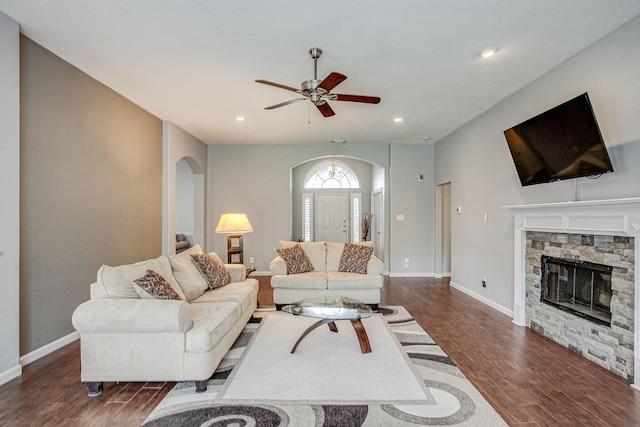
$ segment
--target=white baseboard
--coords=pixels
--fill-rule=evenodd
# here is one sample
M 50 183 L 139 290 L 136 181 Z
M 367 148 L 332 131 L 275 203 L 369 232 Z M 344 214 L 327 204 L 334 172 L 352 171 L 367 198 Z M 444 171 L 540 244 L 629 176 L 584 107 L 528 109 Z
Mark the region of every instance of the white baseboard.
M 434 277 L 434 273 L 417 273 L 404 272 L 400 273 L 389 273 L 389 277 L 416 277 L 427 278 Z
M 451 273 L 450 272 L 448 273 L 444 273 L 434 274 L 434 277 L 438 279 L 444 278 L 447 277 L 451 277 Z
M 2 385 L 22 375 L 22 365 L 18 364 L 18 365 L 5 371 L 1 373 L 0 374 L 0 385 Z
M 490 300 L 483 296 L 471 291 L 452 281 L 450 281 L 450 286 L 464 293 L 498 311 L 512 318 L 513 318 L 513 310 L 509 309 L 498 304 Z
M 80 338 L 79 332 L 76 331 L 72 333 L 46 345 L 35 350 L 27 354 L 20 357 L 20 364 L 24 366 L 37 360 L 75 341 Z

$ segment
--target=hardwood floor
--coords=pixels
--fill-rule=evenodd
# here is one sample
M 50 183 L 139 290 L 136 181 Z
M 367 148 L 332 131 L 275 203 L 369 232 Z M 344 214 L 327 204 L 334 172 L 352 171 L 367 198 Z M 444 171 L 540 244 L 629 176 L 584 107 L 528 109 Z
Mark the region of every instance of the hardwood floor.
M 640 426 L 640 392 L 630 387 L 628 382 L 530 330 L 515 326 L 508 317 L 447 286 L 449 281 L 424 278 L 386 278 L 382 295 L 382 305 L 404 305 L 420 324 L 436 341 L 493 406 L 511 426 Z M 172 387 L 174 383 L 106 383 L 103 395 L 89 399 L 85 386 L 79 383 L 80 368 L 79 343 L 75 342 L 25 367 L 22 376 L 0 387 L 0 426 L 138 426 Z M 268 277 L 258 277 L 261 283 L 259 299 L 262 306 L 270 306 L 272 301 Z

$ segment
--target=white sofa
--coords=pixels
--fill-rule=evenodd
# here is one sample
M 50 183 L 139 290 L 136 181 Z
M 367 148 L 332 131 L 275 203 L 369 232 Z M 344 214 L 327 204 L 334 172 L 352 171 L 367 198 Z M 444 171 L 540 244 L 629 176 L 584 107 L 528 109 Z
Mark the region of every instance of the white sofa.
M 114 381 L 195 381 L 197 392 L 205 391 L 207 381 L 251 317 L 257 306 L 258 281 L 247 277 L 244 264 L 226 264 L 232 283 L 215 289 L 208 289 L 207 283 L 191 259 L 190 254 L 203 253 L 197 245 L 177 255 L 169 257 L 164 256 L 130 265 L 114 267 L 103 266 L 98 272 L 98 280 L 91 285 L 91 299 L 77 307 L 72 316 L 73 326 L 80 332 L 81 348 L 81 380 L 87 383 L 90 397 L 102 393 L 102 383 Z M 183 299 L 169 300 L 140 298 L 131 281 L 142 276 L 150 269 L 160 274 Z
M 340 261 L 345 244 L 333 242 L 303 242 L 279 241 L 280 248 L 287 248 L 299 243 L 313 265 L 313 271 L 295 274 L 287 274 L 287 266 L 282 257 L 278 256 L 270 263 L 270 269 L 272 273 L 271 284 L 273 291 L 273 299 L 278 311 L 283 306 L 306 298 L 328 296 L 343 296 L 353 298 L 371 306 L 373 310 L 377 310 L 380 302 L 380 295 L 383 284 L 383 262 L 372 254 L 367 264 L 366 274 L 339 271 Z M 370 246 L 372 242 L 365 242 L 361 245 Z

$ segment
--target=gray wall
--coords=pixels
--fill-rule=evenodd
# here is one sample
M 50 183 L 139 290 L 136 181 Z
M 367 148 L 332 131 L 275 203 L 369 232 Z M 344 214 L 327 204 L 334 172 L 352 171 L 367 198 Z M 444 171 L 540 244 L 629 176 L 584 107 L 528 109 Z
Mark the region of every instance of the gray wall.
M 19 80 L 20 50 L 19 27 L 17 23 L 0 12 L 0 184 L 0 225 L 0 296 L 0 341 L 2 348 L 0 352 L 0 385 L 21 374 L 19 362 L 19 288 L 20 220 L 19 216 L 20 190 L 19 162 L 20 150 L 20 128 L 19 123 L 20 105 Z
M 159 256 L 161 252 L 162 198 L 162 122 L 158 119 L 25 37 L 21 41 L 21 257 L 20 348 L 23 355 L 73 332 L 70 315 L 80 303 L 89 299 L 89 284 L 95 280 L 97 271 L 101 264 L 117 265 Z
M 390 260 L 388 269 L 391 275 L 434 275 L 434 254 L 435 218 L 434 203 L 435 191 L 433 169 L 434 146 L 430 144 L 390 144 L 390 153 L 389 184 L 387 193 L 390 203 L 387 216 L 390 232 L 387 236 Z M 409 268 L 404 268 L 404 261 L 407 257 L 409 261 Z M 404 221 L 397 221 L 397 215 L 404 215 Z M 419 175 L 423 175 L 423 181 L 419 181 Z
M 473 293 L 509 310 L 513 309 L 513 220 L 511 212 L 500 208 L 506 205 L 567 201 L 574 199 L 574 183 L 577 184 L 578 199 L 585 200 L 640 196 L 640 90 L 638 71 L 640 67 L 640 17 L 636 19 L 569 60 L 556 69 L 526 87 L 436 144 L 435 153 L 435 184 L 452 182 L 452 282 Z M 521 188 L 503 134 L 503 130 L 588 90 L 616 172 L 594 180 L 585 178 Z M 484 275 L 488 277 L 488 287 L 484 290 L 480 284 Z M 483 212 L 488 212 L 489 222 L 483 222 Z M 457 206 L 463 207 L 460 215 L 454 211 Z
M 324 145 L 209 146 L 209 194 L 208 204 L 211 222 L 215 224 L 224 212 L 243 212 L 247 214 L 255 232 L 244 235 L 245 263 L 251 255 L 255 258 L 255 265 L 262 271 L 268 271 L 270 262 L 275 256 L 274 250 L 278 240 L 289 239 L 291 230 L 290 169 L 308 160 L 324 156 L 348 156 L 377 164 L 390 171 L 386 188 L 393 188 L 389 193 L 385 188 L 386 212 L 404 212 L 407 220 L 399 226 L 394 225 L 392 235 L 387 221 L 385 233 L 387 246 L 391 238 L 398 253 L 385 251 L 385 270 L 392 266 L 400 266 L 398 273 L 433 272 L 433 209 L 429 207 L 433 197 L 433 147 L 429 145 L 411 144 L 400 144 L 367 146 L 350 145 L 338 146 L 328 144 Z M 223 257 L 226 252 L 226 236 L 216 235 L 210 227 L 208 231 L 208 247 Z M 401 263 L 406 256 L 412 259 L 411 269 L 403 269 Z M 419 173 L 425 174 L 425 181 L 419 183 L 417 178 Z M 393 191 L 394 196 L 386 197 Z

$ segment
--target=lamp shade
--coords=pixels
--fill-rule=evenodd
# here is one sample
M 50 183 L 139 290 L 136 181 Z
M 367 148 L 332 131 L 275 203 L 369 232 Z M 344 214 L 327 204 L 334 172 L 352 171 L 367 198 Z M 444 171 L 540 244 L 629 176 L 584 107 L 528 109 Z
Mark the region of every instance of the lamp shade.
M 244 233 L 252 232 L 253 229 L 246 215 L 247 214 L 235 213 L 224 213 L 221 217 L 215 231 L 217 233 L 239 234 Z

